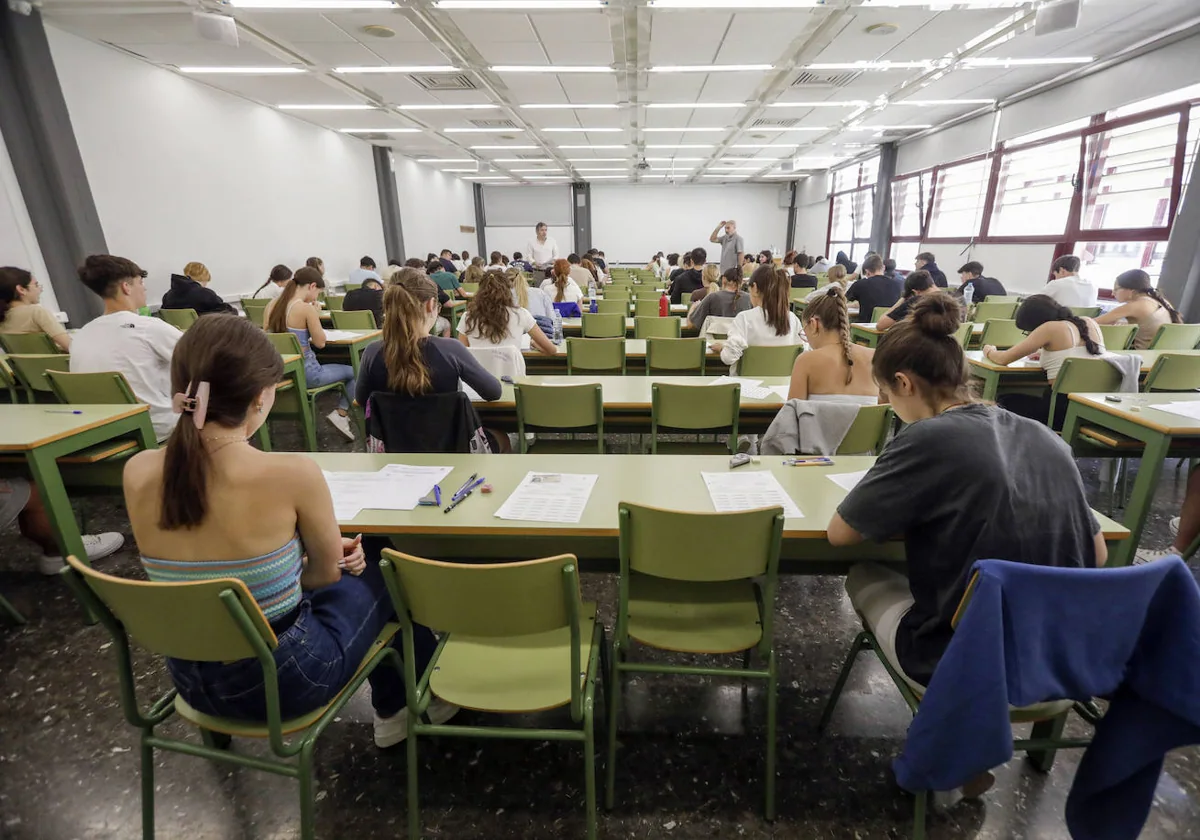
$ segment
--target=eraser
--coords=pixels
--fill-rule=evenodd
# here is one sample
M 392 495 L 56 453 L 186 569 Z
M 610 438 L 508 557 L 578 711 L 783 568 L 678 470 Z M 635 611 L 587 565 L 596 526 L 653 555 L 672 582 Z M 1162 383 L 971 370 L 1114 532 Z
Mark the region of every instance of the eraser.
M 486 494 L 491 493 L 493 489 L 492 485 L 484 483 L 481 487 L 481 493 Z

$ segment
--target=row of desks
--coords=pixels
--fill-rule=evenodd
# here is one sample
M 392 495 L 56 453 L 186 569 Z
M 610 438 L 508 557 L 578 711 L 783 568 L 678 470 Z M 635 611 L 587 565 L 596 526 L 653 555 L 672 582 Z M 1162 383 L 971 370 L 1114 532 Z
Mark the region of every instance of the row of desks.
M 984 381 L 981 395 L 984 400 L 995 400 L 1000 391 L 1010 387 L 1048 386 L 1046 375 L 1039 362 L 1028 358 L 1016 360 L 1008 365 L 1002 365 L 985 359 L 981 350 L 965 352 L 971 375 Z M 1200 355 L 1200 350 L 1113 350 L 1113 354 L 1138 356 L 1141 360 L 1141 375 L 1146 376 L 1160 355 L 1167 353 L 1178 355 Z

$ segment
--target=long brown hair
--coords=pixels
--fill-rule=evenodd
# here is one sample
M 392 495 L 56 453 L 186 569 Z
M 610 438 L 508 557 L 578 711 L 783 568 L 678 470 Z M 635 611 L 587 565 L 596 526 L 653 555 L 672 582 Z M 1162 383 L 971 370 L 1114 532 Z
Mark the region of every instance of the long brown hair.
M 307 266 L 297 270 L 290 281 L 284 286 L 283 290 L 273 303 L 267 320 L 266 327 L 267 332 L 276 333 L 284 333 L 288 331 L 287 324 L 287 314 L 290 304 L 296 297 L 300 288 L 315 285 L 319 288 L 324 288 L 324 280 L 316 269 Z
M 1087 320 L 1074 314 L 1069 308 L 1062 305 L 1055 299 L 1047 295 L 1037 294 L 1026 298 L 1019 307 L 1015 315 L 1015 325 L 1021 331 L 1030 332 L 1045 323 L 1053 321 L 1068 321 L 1075 326 L 1087 350 L 1090 355 L 1100 355 L 1104 348 L 1094 340 L 1089 330 Z
M 422 343 L 428 337 L 425 303 L 437 297 L 437 286 L 429 277 L 415 269 L 405 269 L 398 274 L 384 293 L 383 355 L 387 372 L 388 389 L 392 392 L 415 396 L 427 393 L 431 386 L 429 371 L 424 359 Z
M 1116 279 L 1116 286 L 1132 291 L 1136 294 L 1142 294 L 1150 297 L 1160 304 L 1169 314 L 1172 323 L 1183 323 L 1183 318 L 1173 306 L 1153 285 L 1147 272 L 1140 269 L 1134 269 L 1121 273 Z
M 493 344 L 498 344 L 508 337 L 509 327 L 509 314 L 513 306 L 513 301 L 510 282 L 500 270 L 491 270 L 485 275 L 477 292 L 468 304 L 467 310 L 472 330 Z
M 790 329 L 788 291 L 789 285 L 786 275 L 782 270 L 769 263 L 764 263 L 755 270 L 750 278 L 749 285 L 758 289 L 762 302 L 762 307 L 766 323 L 773 328 L 777 336 L 787 335 Z
M 263 332 L 246 319 L 227 314 L 214 314 L 202 318 L 183 334 L 173 352 L 171 363 L 172 392 L 194 399 L 201 383 L 209 384 L 205 424 L 233 428 L 243 425 L 256 396 L 282 379 L 283 371 L 282 358 Z M 201 524 L 208 512 L 207 488 L 211 458 L 191 414 L 183 414 L 165 445 L 159 527 L 165 530 L 188 529 Z
M 485 271 L 481 264 L 477 264 L 473 262 L 465 269 L 463 282 L 470 283 L 481 283 L 485 274 Z
M 595 281 L 599 283 L 599 274 L 596 266 L 591 259 L 585 258 L 581 260 L 580 265 L 591 273 Z
M 3 322 L 11 305 L 19 299 L 18 287 L 29 289 L 33 281 L 31 273 L 26 270 L 15 267 L 0 267 L 0 323 Z
M 921 295 L 911 307 L 909 316 L 886 331 L 880 340 L 872 359 L 872 370 L 875 380 L 882 388 L 889 389 L 893 386 L 896 374 L 902 371 L 921 381 L 924 386 L 922 396 L 927 405 L 934 406 L 946 400 L 970 402 L 969 377 L 964 351 L 954 337 L 962 321 L 962 307 L 959 299 L 944 290 Z
M 570 263 L 565 259 L 557 259 L 553 265 L 553 278 L 556 291 L 555 302 L 563 302 L 565 298 L 564 293 L 568 282 L 570 278 Z
M 256 295 L 270 283 L 282 283 L 292 278 L 293 273 L 286 265 L 278 264 L 272 268 L 266 281 L 252 293 L 251 298 Z
M 802 322 L 806 327 L 814 318 L 819 320 L 823 329 L 836 330 L 839 336 L 841 348 L 847 367 L 845 384 L 849 385 L 853 378 L 853 363 L 852 342 L 847 299 L 840 285 L 832 284 L 824 288 L 824 293 L 818 296 L 807 305 L 802 314 Z
M 733 294 L 734 294 L 733 300 L 735 304 L 740 299 L 741 291 L 741 286 L 743 279 L 742 270 L 738 265 L 729 269 L 720 278 L 726 283 L 734 284 Z

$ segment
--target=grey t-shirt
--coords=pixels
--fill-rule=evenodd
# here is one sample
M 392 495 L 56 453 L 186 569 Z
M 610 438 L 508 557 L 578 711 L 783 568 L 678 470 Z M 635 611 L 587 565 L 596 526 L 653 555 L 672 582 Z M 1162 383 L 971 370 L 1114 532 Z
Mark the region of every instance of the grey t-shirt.
M 1079 473 L 1068 446 L 1045 426 L 992 405 L 972 404 L 911 424 L 899 433 L 837 510 L 847 524 L 875 542 L 904 536 L 913 605 L 897 628 L 896 649 L 902 669 L 916 681 L 927 685 L 952 636 L 951 620 L 965 590 L 973 563 L 980 559 L 997 559 L 1060 567 L 1095 567 L 1094 536 L 1100 528 L 1086 501 Z
M 748 293 L 739 293 L 735 301 L 735 292 L 723 290 L 707 293 L 701 300 L 689 318 L 698 331 L 702 331 L 706 319 L 711 316 L 720 317 L 734 317 L 740 312 L 750 309 L 751 305 Z
M 722 246 L 720 261 L 720 270 L 722 274 L 731 268 L 735 267 L 739 264 L 738 253 L 744 253 L 744 239 L 739 233 L 723 234 L 717 238 L 717 243 Z

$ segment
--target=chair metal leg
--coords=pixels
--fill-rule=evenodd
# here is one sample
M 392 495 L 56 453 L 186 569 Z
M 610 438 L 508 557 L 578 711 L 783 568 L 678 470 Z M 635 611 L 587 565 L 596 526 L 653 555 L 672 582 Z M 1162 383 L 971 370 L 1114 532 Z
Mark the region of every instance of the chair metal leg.
M 595 759 L 594 726 L 593 710 L 585 710 L 584 723 L 585 794 L 586 800 L 586 832 L 587 840 L 595 840 L 597 827 L 596 784 Z
M 301 840 L 315 840 L 315 798 L 312 756 L 314 744 L 311 740 L 304 744 L 300 752 L 298 782 L 299 780 Z
M 8 618 L 12 623 L 20 625 L 26 623 L 25 617 L 6 599 L 0 594 L 0 614 Z
M 928 791 L 922 791 L 915 794 L 913 831 L 912 836 L 913 840 L 924 840 L 926 833 L 928 795 Z
M 610 810 L 614 807 L 615 797 L 615 786 L 617 739 L 617 726 L 620 698 L 620 666 L 621 656 L 619 642 L 614 639 L 612 654 L 610 661 L 612 669 L 609 685 L 609 700 L 607 709 L 608 719 L 607 731 L 608 747 L 606 762 L 606 776 L 605 807 Z
M 141 784 L 142 828 L 143 840 L 153 840 L 155 835 L 154 790 L 155 789 L 153 747 L 144 740 L 152 735 L 152 730 L 147 729 L 142 731 L 141 756 Z
M 767 682 L 767 731 L 765 810 L 765 819 L 772 822 L 775 818 L 776 760 L 777 740 L 776 736 L 777 720 L 777 667 L 775 653 L 773 649 L 769 655 L 768 670 L 770 675 Z
M 1037 722 L 1033 725 L 1030 736 L 1031 740 L 1042 739 L 1060 739 L 1064 730 L 1068 715 L 1064 713 L 1054 718 Z M 1044 773 L 1049 773 L 1054 763 L 1057 750 L 1052 748 L 1038 751 L 1031 751 L 1026 755 L 1035 768 Z
M 410 711 L 408 736 L 406 740 L 407 760 L 408 840 L 418 840 L 420 835 L 420 827 L 418 793 L 418 761 L 417 738 L 415 727 L 418 719 L 415 713 Z
M 830 720 L 835 706 L 841 694 L 858 655 L 862 650 L 871 646 L 870 637 L 866 631 L 862 631 L 856 637 L 847 656 L 832 693 L 818 724 L 818 731 L 823 732 Z

